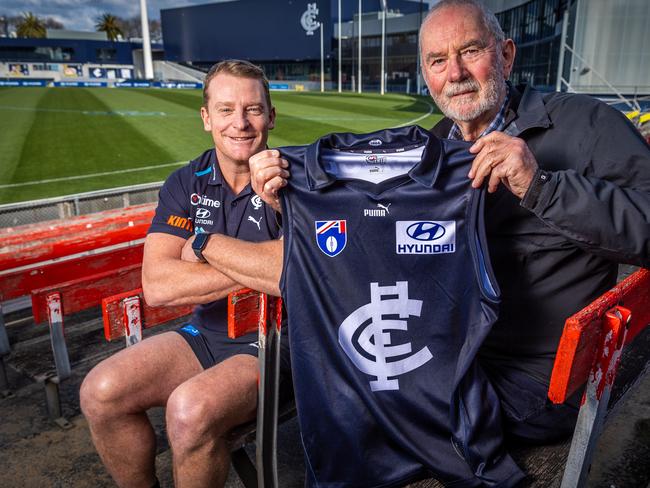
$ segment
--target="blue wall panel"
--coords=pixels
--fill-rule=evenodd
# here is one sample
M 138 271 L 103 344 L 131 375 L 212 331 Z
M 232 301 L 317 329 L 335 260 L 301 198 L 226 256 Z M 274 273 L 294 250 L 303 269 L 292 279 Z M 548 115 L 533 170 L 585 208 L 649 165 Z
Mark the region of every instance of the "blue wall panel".
M 293 0 L 240 0 L 229 2 L 161 10 L 161 17 L 166 59 L 173 61 L 212 62 L 229 58 L 238 58 L 254 60 L 299 60 L 320 59 L 320 34 L 317 28 L 309 36 L 301 21 L 310 4 L 316 3 L 319 13 L 312 21 L 324 23 L 324 43 L 326 55 L 330 50 L 332 29 L 330 0 L 297 1 Z

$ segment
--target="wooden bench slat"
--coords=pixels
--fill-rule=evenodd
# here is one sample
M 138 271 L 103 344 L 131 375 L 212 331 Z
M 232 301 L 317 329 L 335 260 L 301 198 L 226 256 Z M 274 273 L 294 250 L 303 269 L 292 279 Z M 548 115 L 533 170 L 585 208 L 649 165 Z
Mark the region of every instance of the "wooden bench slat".
M 619 305 L 623 306 L 633 311 L 630 326 L 626 338 L 626 344 L 632 342 L 637 336 L 650 322 L 650 271 L 646 269 L 640 269 L 621 282 L 615 287 L 620 293 Z
M 0 272 L 0 301 L 7 300 L 30 294 L 32 290 L 48 287 L 56 284 L 65 282 L 85 276 L 106 272 L 118 268 L 141 263 L 143 255 L 143 244 L 136 245 L 96 254 L 82 256 L 74 259 L 36 266 L 4 274 Z
M 109 341 L 126 336 L 126 327 L 122 305 L 125 299 L 136 297 L 140 297 L 140 310 L 142 315 L 141 319 L 143 328 L 149 328 L 192 313 L 193 306 L 189 305 L 174 306 L 168 307 L 152 307 L 146 304 L 141 287 L 101 299 L 105 338 Z
M 266 311 L 262 301 L 263 297 L 260 292 L 246 288 L 229 293 L 228 299 L 228 337 L 232 339 L 251 333 L 258 331 L 261 322 L 266 323 Z
M 47 318 L 47 305 L 46 300 L 48 295 L 54 292 L 59 292 L 62 296 L 62 308 L 65 315 L 100 305 L 103 298 L 117 291 L 134 289 L 141 286 L 141 264 L 135 264 L 126 267 L 89 276 L 48 287 L 32 291 L 32 310 L 35 323 L 39 323 Z
M 44 243 L 27 243 L 19 249 L 14 246 L 3 248 L 0 254 L 0 271 L 2 271 L 79 253 L 98 249 L 144 238 L 151 222 L 142 222 L 132 225 L 128 225 L 123 228 L 103 230 L 99 232 L 91 231 L 80 233 L 76 236 Z
M 154 206 L 149 204 L 115 210 L 90 214 L 64 219 L 1 229 L 0 234 L 0 248 L 22 244 L 26 241 L 30 242 L 57 239 L 91 230 L 97 231 L 104 229 L 127 225 L 129 221 L 136 222 L 151 221 L 154 215 Z
M 585 383 L 596 357 L 602 332 L 602 321 L 607 310 L 619 304 L 634 310 L 630 329 L 627 334 L 626 343 L 630 342 L 650 322 L 650 271 L 641 268 L 583 309 L 566 320 L 564 330 L 558 348 L 549 388 L 549 399 L 555 403 L 562 403 Z

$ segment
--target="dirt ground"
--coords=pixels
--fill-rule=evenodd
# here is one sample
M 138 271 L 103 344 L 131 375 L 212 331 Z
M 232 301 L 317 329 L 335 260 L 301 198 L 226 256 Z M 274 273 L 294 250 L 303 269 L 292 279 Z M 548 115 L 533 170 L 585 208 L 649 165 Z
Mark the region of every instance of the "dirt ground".
M 61 385 L 61 396 L 64 416 L 70 420 L 72 428 L 63 430 L 48 420 L 43 386 L 17 372 L 11 365 L 20 362 L 20 355 L 33 349 L 35 355 L 44 355 L 48 345 L 46 327 L 34 336 L 22 337 L 15 327 L 22 327 L 19 319 L 16 326 L 8 326 L 14 349 L 7 368 L 14 395 L 0 400 L 0 488 L 36 488 L 59 487 L 90 488 L 115 486 L 99 460 L 91 442 L 86 422 L 79 409 L 78 390 L 84 375 L 102 356 L 96 356 L 76 367 L 73 362 L 73 376 Z M 587 486 L 595 488 L 650 488 L 650 372 L 644 376 L 609 420 L 598 446 Z M 279 459 L 280 487 L 285 488 L 303 487 L 304 473 L 297 423 L 295 419 L 281 426 L 279 437 Z M 173 487 L 169 449 L 165 438 L 162 409 L 156 409 L 150 413 L 159 441 L 157 460 L 158 475 L 163 487 Z M 66 326 L 66 337 L 82 339 L 89 329 L 93 334 L 101 335 L 98 316 L 83 316 Z M 243 486 L 232 472 L 228 484 L 229 488 Z M 433 486 L 427 482 L 416 484 L 421 488 Z M 75 330 L 86 331 L 77 336 Z

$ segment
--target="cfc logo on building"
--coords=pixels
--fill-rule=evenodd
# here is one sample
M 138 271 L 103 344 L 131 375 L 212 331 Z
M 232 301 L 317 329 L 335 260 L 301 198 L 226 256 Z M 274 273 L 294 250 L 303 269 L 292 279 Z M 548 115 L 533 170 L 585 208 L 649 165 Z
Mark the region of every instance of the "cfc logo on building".
M 315 30 L 319 29 L 320 23 L 315 19 L 319 12 L 317 5 L 317 3 L 308 3 L 307 6 L 307 10 L 302 14 L 300 22 L 303 28 L 306 32 L 306 35 L 311 36 L 313 35 Z

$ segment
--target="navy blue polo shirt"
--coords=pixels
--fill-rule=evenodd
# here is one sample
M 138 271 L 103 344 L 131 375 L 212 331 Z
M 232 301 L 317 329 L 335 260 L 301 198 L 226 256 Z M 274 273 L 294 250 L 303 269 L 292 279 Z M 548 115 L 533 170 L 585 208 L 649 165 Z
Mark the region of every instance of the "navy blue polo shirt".
M 166 180 L 159 193 L 159 203 L 148 233 L 165 233 L 188 239 L 193 233 L 218 233 L 252 242 L 257 242 L 276 239 L 281 235 L 280 223 L 274 210 L 263 202 L 252 190 L 250 183 L 237 196 L 225 181 L 217 161 L 215 150 L 210 149 L 188 164 L 172 173 Z M 193 325 L 224 333 L 227 327 L 227 299 L 196 306 L 192 321 Z

